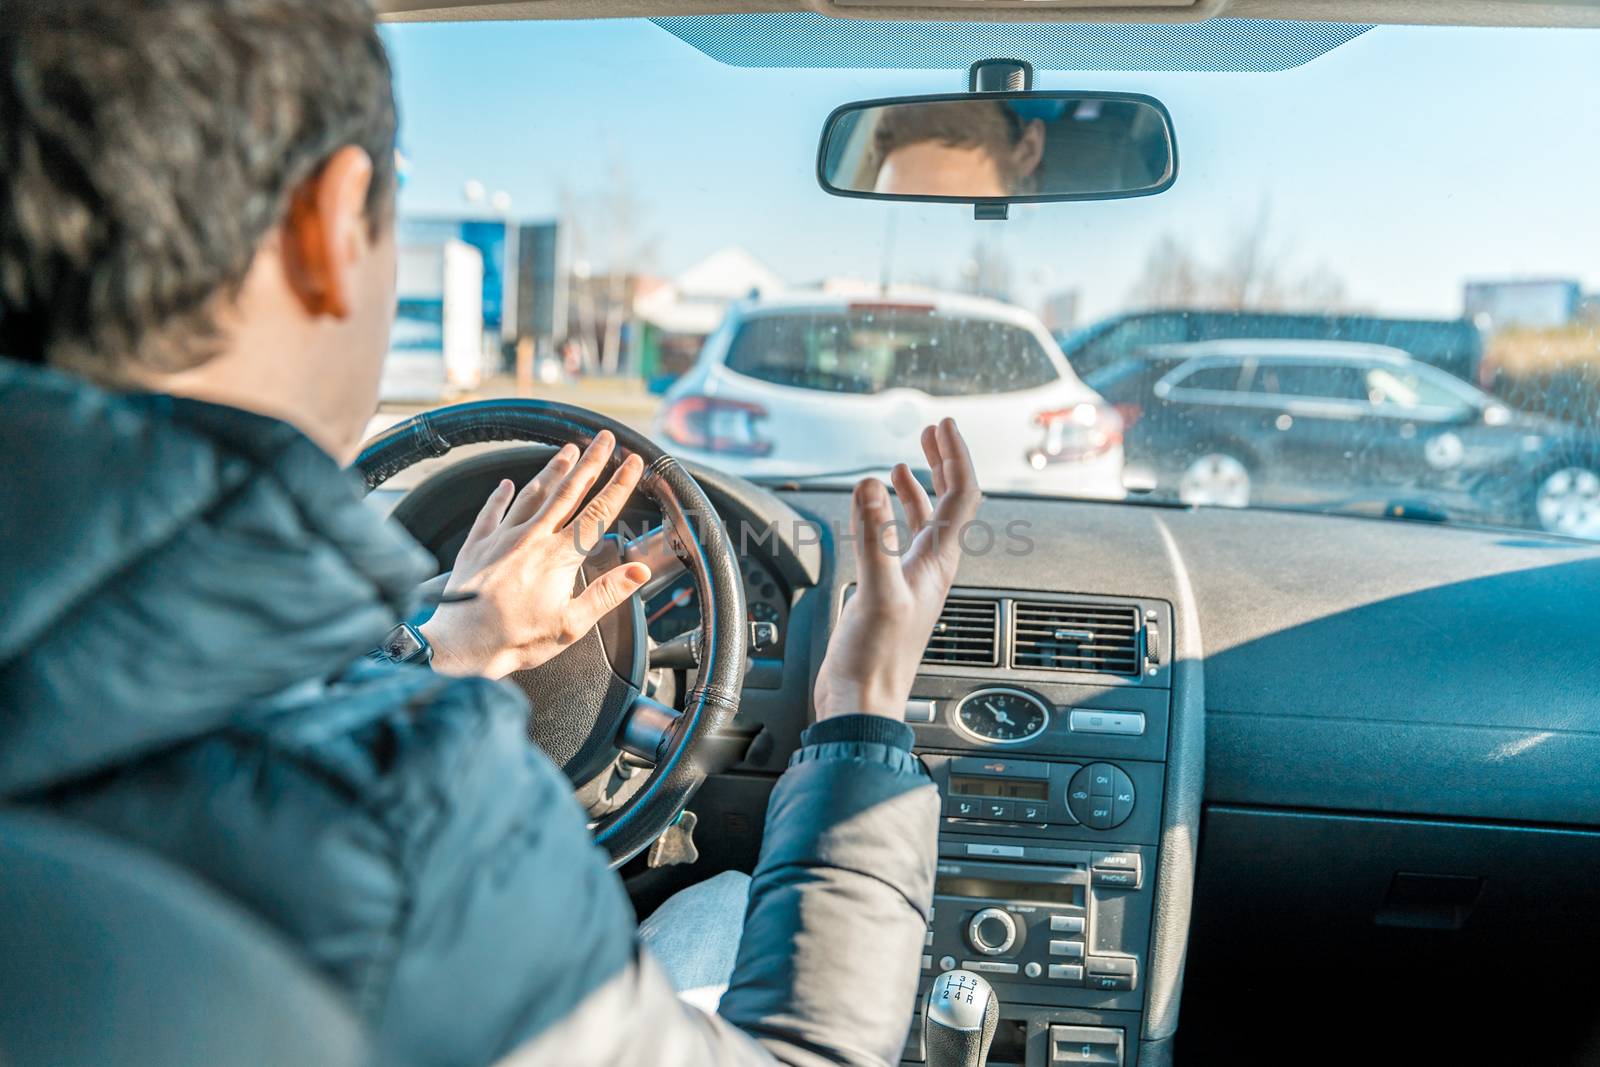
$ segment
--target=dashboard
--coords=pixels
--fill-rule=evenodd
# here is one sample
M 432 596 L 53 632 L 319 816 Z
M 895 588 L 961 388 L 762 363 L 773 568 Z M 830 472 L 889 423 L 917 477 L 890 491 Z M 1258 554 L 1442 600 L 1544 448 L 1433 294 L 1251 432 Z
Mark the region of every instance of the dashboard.
M 1000 995 L 1002 1025 L 991 1064 L 1279 1063 L 1321 1057 L 1327 1035 L 1371 1014 L 1375 1002 L 1403 1002 L 1411 1026 L 1356 1062 L 1507 1062 L 1460 1019 L 1504 1017 L 1512 995 L 1538 1025 L 1518 1030 L 1512 1063 L 1595 1063 L 1593 987 L 1561 977 L 1600 949 L 1600 671 L 1593 628 L 1600 597 L 1600 545 L 1530 534 L 1289 512 L 1216 510 L 989 496 L 979 518 L 1024 534 L 1026 550 L 967 554 L 905 710 L 943 799 L 935 911 L 921 963 L 924 987 L 945 967 L 984 971 Z M 851 556 L 829 534 L 849 526 L 849 491 L 792 486 L 767 489 L 698 467 L 693 470 L 724 517 L 777 527 L 781 536 L 741 552 L 746 597 L 782 634 L 751 666 L 735 730 L 741 756 L 696 795 L 698 864 L 624 871 L 641 914 L 674 890 L 724 868 L 754 866 L 767 796 L 811 718 L 810 689 L 833 623 L 855 578 Z M 674 585 L 646 604 L 652 639 L 668 639 L 699 621 L 691 598 Z M 921 1062 L 913 1025 L 904 1063 Z

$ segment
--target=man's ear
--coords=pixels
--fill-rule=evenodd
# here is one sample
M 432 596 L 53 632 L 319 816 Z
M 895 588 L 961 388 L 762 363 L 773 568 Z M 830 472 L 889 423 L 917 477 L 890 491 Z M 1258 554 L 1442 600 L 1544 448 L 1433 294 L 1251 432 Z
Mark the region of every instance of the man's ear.
M 1045 128 L 1042 121 L 1035 119 L 1027 123 L 1021 136 L 1016 143 L 1012 152 L 1013 173 L 1019 178 L 1026 178 L 1032 175 L 1039 165 L 1043 154 L 1045 138 Z
M 330 156 L 320 169 L 304 181 L 292 195 L 282 234 L 283 259 L 289 285 L 310 315 L 342 319 L 351 314 L 355 269 L 372 243 L 366 205 L 373 174 L 372 160 L 362 148 L 347 145 Z

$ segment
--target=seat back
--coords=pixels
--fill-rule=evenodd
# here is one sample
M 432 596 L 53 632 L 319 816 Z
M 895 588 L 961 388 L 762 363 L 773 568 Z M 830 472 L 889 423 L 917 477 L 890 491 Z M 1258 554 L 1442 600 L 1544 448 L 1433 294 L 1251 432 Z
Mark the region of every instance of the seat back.
M 354 1067 L 364 1061 L 364 1038 L 353 1015 L 326 984 L 263 924 L 195 878 L 149 855 L 63 820 L 11 809 L 0 811 L 0 1063 L 10 1067 L 101 1067 L 110 1063 L 156 1067 L 249 1067 L 290 1064 Z

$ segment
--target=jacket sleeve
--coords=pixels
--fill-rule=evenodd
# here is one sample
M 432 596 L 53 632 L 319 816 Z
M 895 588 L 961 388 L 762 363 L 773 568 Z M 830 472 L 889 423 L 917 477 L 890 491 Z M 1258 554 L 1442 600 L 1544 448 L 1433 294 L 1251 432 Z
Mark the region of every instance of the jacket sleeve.
M 771 797 L 761 859 L 753 876 L 739 953 L 729 989 L 716 1016 L 680 1002 L 663 972 L 647 952 L 634 948 L 624 966 L 600 980 L 554 1022 L 518 1049 L 505 1064 L 650 1064 L 662 1067 L 752 1067 L 756 1065 L 883 1065 L 897 1062 L 912 1018 L 923 932 L 932 894 L 938 803 L 931 781 L 910 749 L 911 729 L 881 717 L 847 716 L 812 727 Z M 632 927 L 620 913 L 615 922 Z

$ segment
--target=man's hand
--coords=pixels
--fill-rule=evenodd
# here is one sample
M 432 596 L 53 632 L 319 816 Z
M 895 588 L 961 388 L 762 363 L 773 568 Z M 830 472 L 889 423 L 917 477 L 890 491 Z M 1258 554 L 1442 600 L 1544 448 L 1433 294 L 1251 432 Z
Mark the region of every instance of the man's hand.
M 959 532 L 975 516 L 981 496 L 969 451 L 952 419 L 924 429 L 921 440 L 939 501 L 936 508 L 905 464 L 895 466 L 891 476 L 906 516 L 912 539 L 903 552 L 887 488 L 877 479 L 864 479 L 855 488 L 852 508 L 857 584 L 832 634 L 814 691 L 817 719 L 852 713 L 870 713 L 902 720 L 917 667 L 956 573 L 960 553 Z
M 582 455 L 569 443 L 518 493 L 510 481 L 502 481 L 487 499 L 463 545 L 445 591 L 476 593 L 471 601 L 443 604 L 421 629 L 434 649 L 434 669 L 451 674 L 478 674 L 496 678 L 542 664 L 578 640 L 604 616 L 629 599 L 650 577 L 649 567 L 635 563 L 614 568 L 574 596 L 576 578 L 586 550 L 591 550 L 616 518 L 640 480 L 644 466 L 638 456 L 630 455 L 603 489 L 574 517 L 611 455 L 615 442 L 610 432 L 600 432 Z

